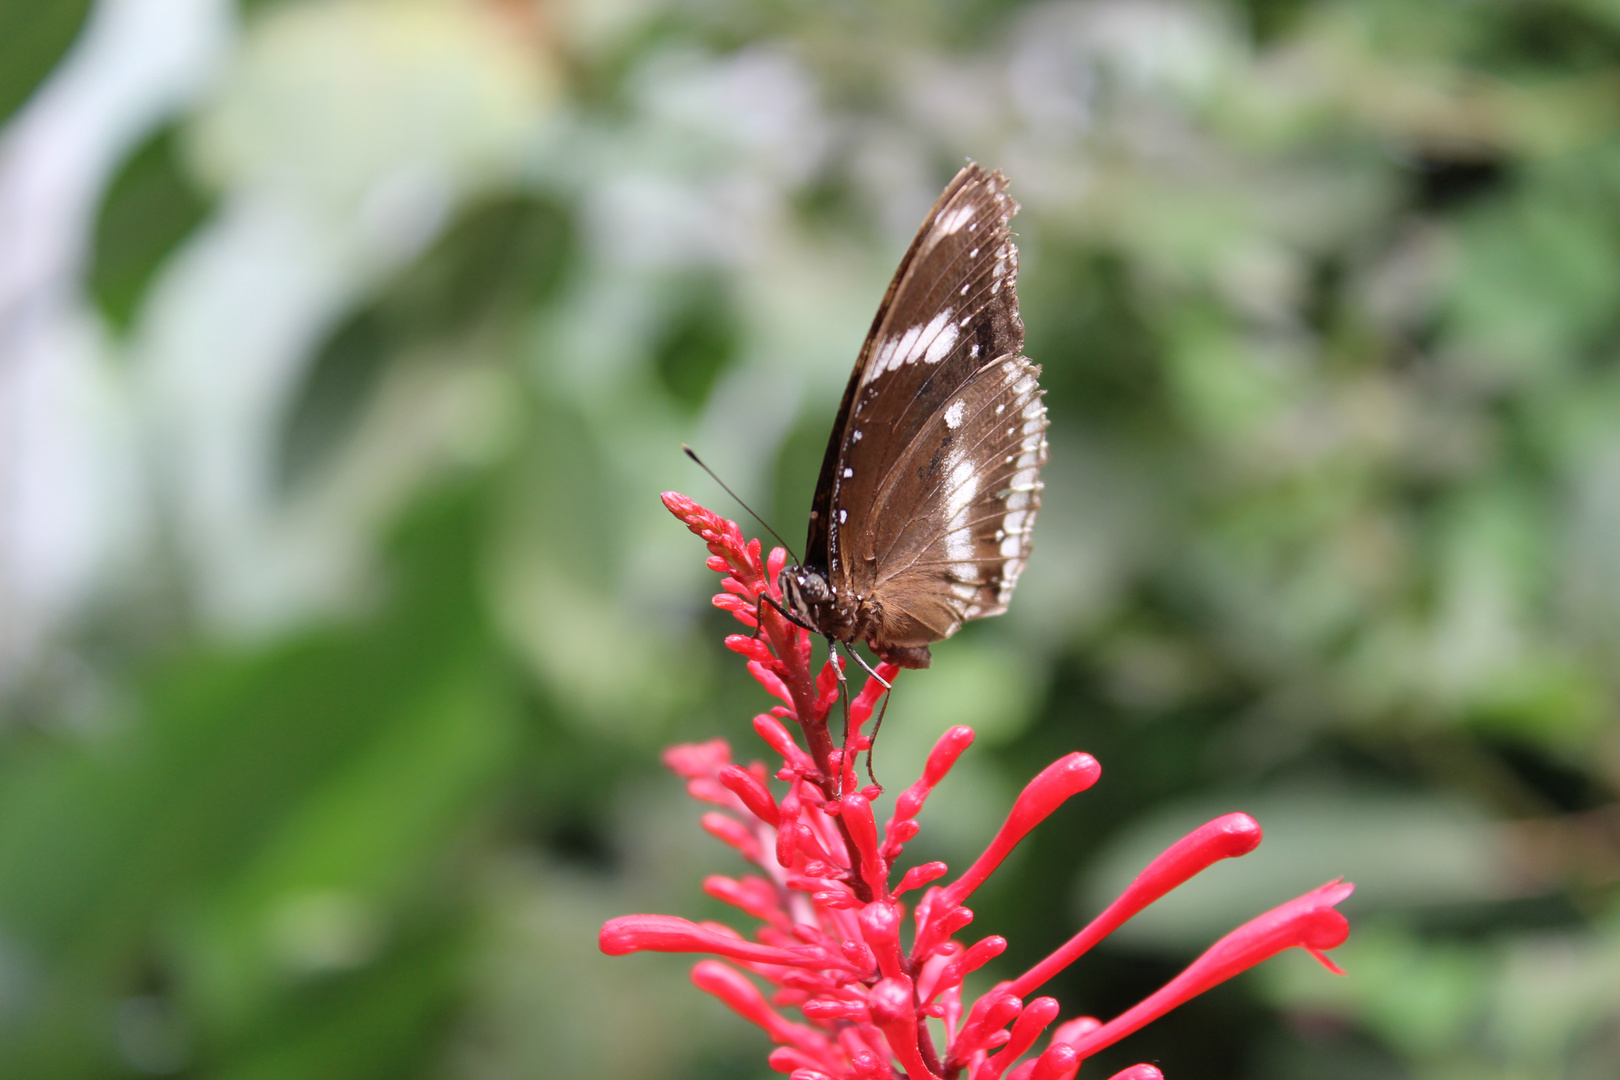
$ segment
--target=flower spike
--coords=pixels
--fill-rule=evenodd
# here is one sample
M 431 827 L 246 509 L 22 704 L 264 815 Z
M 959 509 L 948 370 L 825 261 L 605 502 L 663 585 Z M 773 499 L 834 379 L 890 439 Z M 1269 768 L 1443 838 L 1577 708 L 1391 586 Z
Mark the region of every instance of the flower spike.
M 922 807 L 975 738 L 971 727 L 953 727 L 939 738 L 920 777 L 898 796 L 880 835 L 873 803 L 881 789 L 859 789 L 853 763 L 871 742 L 862 730 L 898 672 L 884 663 L 848 704 L 849 733 L 839 746 L 827 723 L 843 687 L 834 658 L 815 670 L 810 635 L 771 605 L 786 553 L 744 538 L 736 524 L 675 493 L 665 493 L 664 505 L 707 545 L 706 566 L 723 577 L 714 603 L 752 630 L 725 640 L 778 705 L 754 717 L 752 728 L 780 765 L 737 764 L 725 739 L 671 747 L 662 759 L 706 810 L 700 824 L 755 869 L 737 878 L 713 874 L 702 883 L 705 894 L 758 921 L 750 939 L 726 926 L 661 915 L 629 915 L 607 921 L 598 938 L 607 955 L 652 951 L 708 953 L 692 970 L 692 982 L 759 1027 L 778 1045 L 768 1058 L 772 1070 L 802 1080 L 1053 1080 L 1074 1080 L 1083 1060 L 1187 999 L 1286 948 L 1303 947 L 1337 972 L 1324 953 L 1344 941 L 1349 926 L 1334 908 L 1353 887 L 1334 881 L 1229 933 L 1164 988 L 1106 1024 L 1085 1016 L 1058 1025 L 1045 1049 L 1021 1061 L 1059 1014 L 1054 998 L 1024 998 L 1135 914 L 1214 862 L 1251 851 L 1262 835 L 1253 818 L 1231 813 L 1194 831 L 1151 862 L 1125 892 L 1067 943 L 1015 980 L 998 984 L 974 1001 L 963 1002 L 964 979 L 1006 951 L 1006 939 L 992 934 L 967 947 L 955 938 L 974 918 L 966 902 L 1032 829 L 1101 776 L 1097 762 L 1083 752 L 1065 755 L 1029 782 L 984 852 L 954 882 L 934 887 L 948 869 L 938 861 L 907 867 L 891 890 L 890 878 L 918 830 Z M 922 889 L 910 915 L 918 926 L 908 950 L 900 933 L 909 911 L 901 896 Z M 1113 1080 L 1163 1080 L 1153 1065 L 1137 1065 Z M 946 1041 L 938 1045 L 929 1017 L 942 1021 Z M 775 986 L 774 994 L 760 990 L 756 977 Z

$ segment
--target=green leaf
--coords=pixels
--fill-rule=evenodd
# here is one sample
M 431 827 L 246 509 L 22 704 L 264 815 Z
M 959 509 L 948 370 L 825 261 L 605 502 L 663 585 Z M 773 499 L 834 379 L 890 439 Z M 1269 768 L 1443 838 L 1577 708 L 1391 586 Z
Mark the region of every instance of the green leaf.
M 56 65 L 77 37 L 91 9 L 91 0 L 0 0 L 0 125 L 8 120 Z
M 157 131 L 132 153 L 112 181 L 97 217 L 88 285 L 98 307 L 113 327 L 126 331 L 160 266 L 209 213 L 214 201 L 197 190 L 187 177 L 180 161 L 178 127 L 171 125 Z

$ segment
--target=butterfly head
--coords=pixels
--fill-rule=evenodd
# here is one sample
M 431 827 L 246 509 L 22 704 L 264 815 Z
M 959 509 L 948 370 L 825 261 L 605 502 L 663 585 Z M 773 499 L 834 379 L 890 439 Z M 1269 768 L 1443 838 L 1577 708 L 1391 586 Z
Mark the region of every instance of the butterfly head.
M 825 573 L 816 569 L 795 565 L 784 567 L 779 575 L 778 584 L 783 595 L 785 608 L 792 618 L 807 628 L 822 632 L 829 623 L 828 617 L 836 606 L 836 598 Z

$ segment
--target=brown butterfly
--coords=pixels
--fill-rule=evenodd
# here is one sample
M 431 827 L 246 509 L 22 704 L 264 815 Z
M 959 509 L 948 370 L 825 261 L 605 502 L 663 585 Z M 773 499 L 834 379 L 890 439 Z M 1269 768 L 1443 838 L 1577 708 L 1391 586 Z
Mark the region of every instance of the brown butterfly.
M 865 641 L 882 660 L 908 669 L 930 666 L 929 644 L 950 637 L 965 621 L 1003 613 L 1030 551 L 1030 536 L 1041 497 L 1039 470 L 1048 458 L 1046 413 L 1037 379 L 1041 369 L 1021 355 L 1024 333 L 1015 292 L 1018 258 L 1008 225 L 1018 206 L 1006 193 L 1006 177 L 970 163 L 951 181 L 922 224 L 886 292 L 852 373 L 828 442 L 813 502 L 804 564 L 784 568 L 778 580 L 790 618 L 836 642 Z

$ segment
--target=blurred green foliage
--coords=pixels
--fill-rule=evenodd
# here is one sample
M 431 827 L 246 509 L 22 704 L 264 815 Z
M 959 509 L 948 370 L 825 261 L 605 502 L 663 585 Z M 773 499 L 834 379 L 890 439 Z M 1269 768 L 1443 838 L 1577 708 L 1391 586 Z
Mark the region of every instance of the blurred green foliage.
M 1045 366 L 1053 456 L 1034 560 L 1011 612 L 938 647 L 935 669 L 902 679 L 876 754 L 885 784 L 906 784 L 940 730 L 970 722 L 981 738 L 927 810 L 917 858 L 970 859 L 1029 774 L 1076 747 L 1102 761 L 1104 781 L 1044 826 L 981 894 L 975 930 L 1012 942 L 993 979 L 1045 955 L 1182 829 L 1234 808 L 1259 817 L 1267 843 L 1166 900 L 1052 985 L 1069 1015 L 1123 1010 L 1231 925 L 1336 874 L 1358 881 L 1342 981 L 1289 957 L 1181 1009 L 1093 1066 L 1157 1060 L 1171 1077 L 1592 1078 L 1620 1074 L 1620 174 L 1620 9 L 1599 0 L 1308 0 L 842 4 L 284 0 L 241 5 L 185 89 L 0 156 L 0 222 L 29 210 L 28 155 L 105 163 L 92 206 L 58 236 L 74 297 L 43 356 L 72 390 L 0 416 L 6 487 L 122 512 L 3 522 L 44 541 L 0 546 L 0 1076 L 763 1078 L 766 1040 L 689 987 L 679 957 L 600 958 L 595 927 L 630 910 L 724 917 L 698 884 L 729 865 L 656 757 L 664 743 L 724 735 L 745 756 L 762 695 L 724 649 L 700 548 L 657 504 L 666 487 L 738 514 L 677 452 L 689 441 L 794 538 L 838 396 L 887 277 L 927 204 L 966 155 L 1007 171 L 1018 199 L 1027 353 Z M 0 4 L 0 117 L 70 100 L 130 101 L 116 42 L 48 84 L 88 4 Z M 220 6 L 101 4 L 160 35 L 213 24 Z
M 192 186 L 179 159 L 178 128 L 172 125 L 153 133 L 128 159 L 110 183 L 97 219 L 88 288 L 111 327 L 126 329 L 156 270 L 188 233 L 202 221 L 209 211 L 209 201 Z
M 6 0 L 0 7 L 0 122 L 8 119 L 66 52 L 83 24 L 91 6 L 91 0 L 37 3 L 26 0 Z

